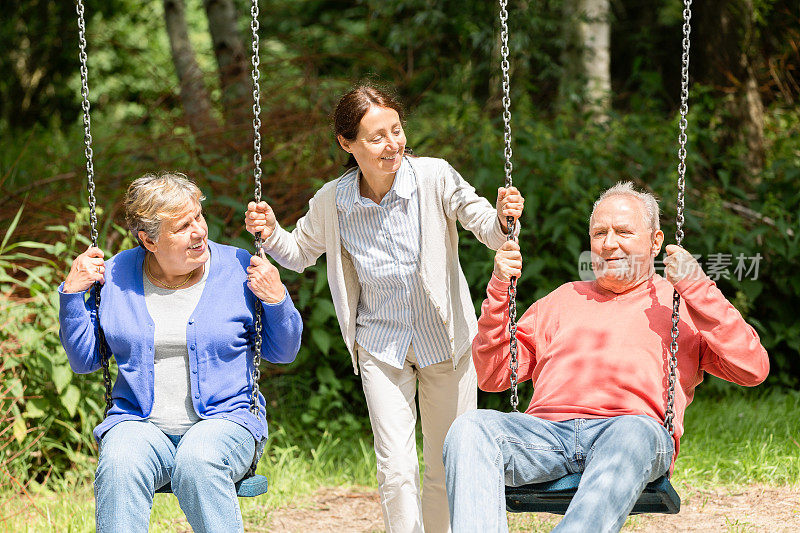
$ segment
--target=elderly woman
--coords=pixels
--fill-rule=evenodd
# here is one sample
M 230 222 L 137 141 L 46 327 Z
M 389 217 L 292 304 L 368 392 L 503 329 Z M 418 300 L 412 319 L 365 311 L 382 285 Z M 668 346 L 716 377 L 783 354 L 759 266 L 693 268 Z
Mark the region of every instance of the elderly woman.
M 92 247 L 76 258 L 60 290 L 60 336 L 74 372 L 89 373 L 101 367 L 95 328 L 94 299 L 85 295 L 95 281 L 104 283 L 99 316 L 109 354 L 114 354 L 119 371 L 112 395 L 114 401 L 106 417 L 93 431 L 101 447 L 95 483 L 97 531 L 147 531 L 154 491 L 169 482 L 194 532 L 244 531 L 234 483 L 241 479 L 261 452 L 267 435 L 264 398 L 260 394 L 258 417 L 249 410 L 252 385 L 255 310 L 262 315 L 262 357 L 274 363 L 292 363 L 298 351 L 303 323 L 273 265 L 245 250 L 210 242 L 200 203 L 204 199 L 197 186 L 181 174 L 146 175 L 130 184 L 125 201 L 127 223 L 140 244 L 105 261 L 103 251 Z
M 442 454 L 443 440 L 455 417 L 476 407 L 476 376 L 469 349 L 477 330 L 475 311 L 458 258 L 457 220 L 487 246 L 496 249 L 506 241 L 506 216 L 520 217 L 524 201 L 516 189 L 500 189 L 496 208 L 483 198 L 443 159 L 407 157 L 401 107 L 388 95 L 370 86 L 359 86 L 342 97 L 334 113 L 334 131 L 339 145 L 350 155 L 347 172 L 322 187 L 310 201 L 308 213 L 300 219 L 291 234 L 281 228 L 267 203 L 250 203 L 246 218 L 247 231 L 261 232 L 267 252 L 282 266 L 299 272 L 314 264 L 320 255 L 327 252 L 328 280 L 339 323 L 356 372 L 360 373 L 373 430 L 381 504 L 387 532 L 446 532 L 450 527 Z M 415 435 L 417 382 L 422 423 L 425 470 L 421 502 Z

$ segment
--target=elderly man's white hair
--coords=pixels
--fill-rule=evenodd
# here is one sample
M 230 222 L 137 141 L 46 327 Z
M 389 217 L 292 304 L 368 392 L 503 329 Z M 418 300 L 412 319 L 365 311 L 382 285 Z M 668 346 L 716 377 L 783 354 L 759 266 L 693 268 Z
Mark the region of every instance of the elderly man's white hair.
M 645 191 L 637 191 L 631 181 L 621 181 L 605 191 L 601 195 L 594 203 L 589 220 L 590 225 L 594 214 L 595 210 L 602 201 L 613 196 L 628 196 L 638 199 L 643 205 L 644 222 L 650 227 L 653 234 L 660 229 L 660 211 L 657 199 L 653 194 Z

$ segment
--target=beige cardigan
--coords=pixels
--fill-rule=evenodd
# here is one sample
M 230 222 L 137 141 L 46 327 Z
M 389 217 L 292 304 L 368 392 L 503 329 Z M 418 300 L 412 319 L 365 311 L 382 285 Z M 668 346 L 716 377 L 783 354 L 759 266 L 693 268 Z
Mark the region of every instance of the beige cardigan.
M 474 188 L 468 183 L 444 160 L 424 157 L 405 158 L 415 172 L 418 190 L 421 240 L 419 257 L 421 278 L 425 289 L 448 332 L 454 367 L 468 351 L 477 331 L 477 320 L 466 280 L 459 264 L 456 219 L 487 246 L 493 249 L 499 248 L 506 240 L 494 207 L 485 199 L 477 195 Z M 307 214 L 298 220 L 295 229 L 290 233 L 278 226 L 264 242 L 265 251 L 281 266 L 299 272 L 314 264 L 321 254 L 327 253 L 327 275 L 333 302 L 344 340 L 351 355 L 354 371 L 359 373 L 355 348 L 356 315 L 360 294 L 360 283 L 350 255 L 341 243 L 336 204 L 336 186 L 343 176 L 324 185 L 310 201 Z

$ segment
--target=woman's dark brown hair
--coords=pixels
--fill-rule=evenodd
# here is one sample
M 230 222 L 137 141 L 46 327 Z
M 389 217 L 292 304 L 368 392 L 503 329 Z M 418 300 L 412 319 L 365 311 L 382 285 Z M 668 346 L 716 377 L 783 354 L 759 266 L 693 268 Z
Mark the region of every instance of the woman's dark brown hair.
M 398 113 L 401 121 L 403 121 L 403 109 L 399 102 L 393 97 L 371 85 L 362 84 L 357 86 L 342 97 L 337 105 L 333 115 L 333 123 L 335 136 L 341 135 L 345 140 L 352 141 L 356 139 L 361 120 L 371 107 L 375 106 L 393 109 Z M 349 153 L 349 157 L 344 166 L 348 168 L 355 167 L 357 163 L 353 155 Z

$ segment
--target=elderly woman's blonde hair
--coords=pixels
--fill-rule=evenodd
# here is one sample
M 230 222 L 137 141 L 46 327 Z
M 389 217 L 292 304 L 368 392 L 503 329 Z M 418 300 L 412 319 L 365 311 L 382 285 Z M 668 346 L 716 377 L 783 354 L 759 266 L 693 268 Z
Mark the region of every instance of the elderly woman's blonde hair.
M 162 224 L 165 220 L 179 216 L 193 207 L 195 203 L 201 203 L 205 198 L 199 188 L 184 173 L 163 171 L 158 173 L 149 173 L 133 181 L 128 188 L 124 202 L 127 226 L 139 243 L 144 245 L 138 235 L 139 231 L 143 231 L 152 241 L 157 241 Z

